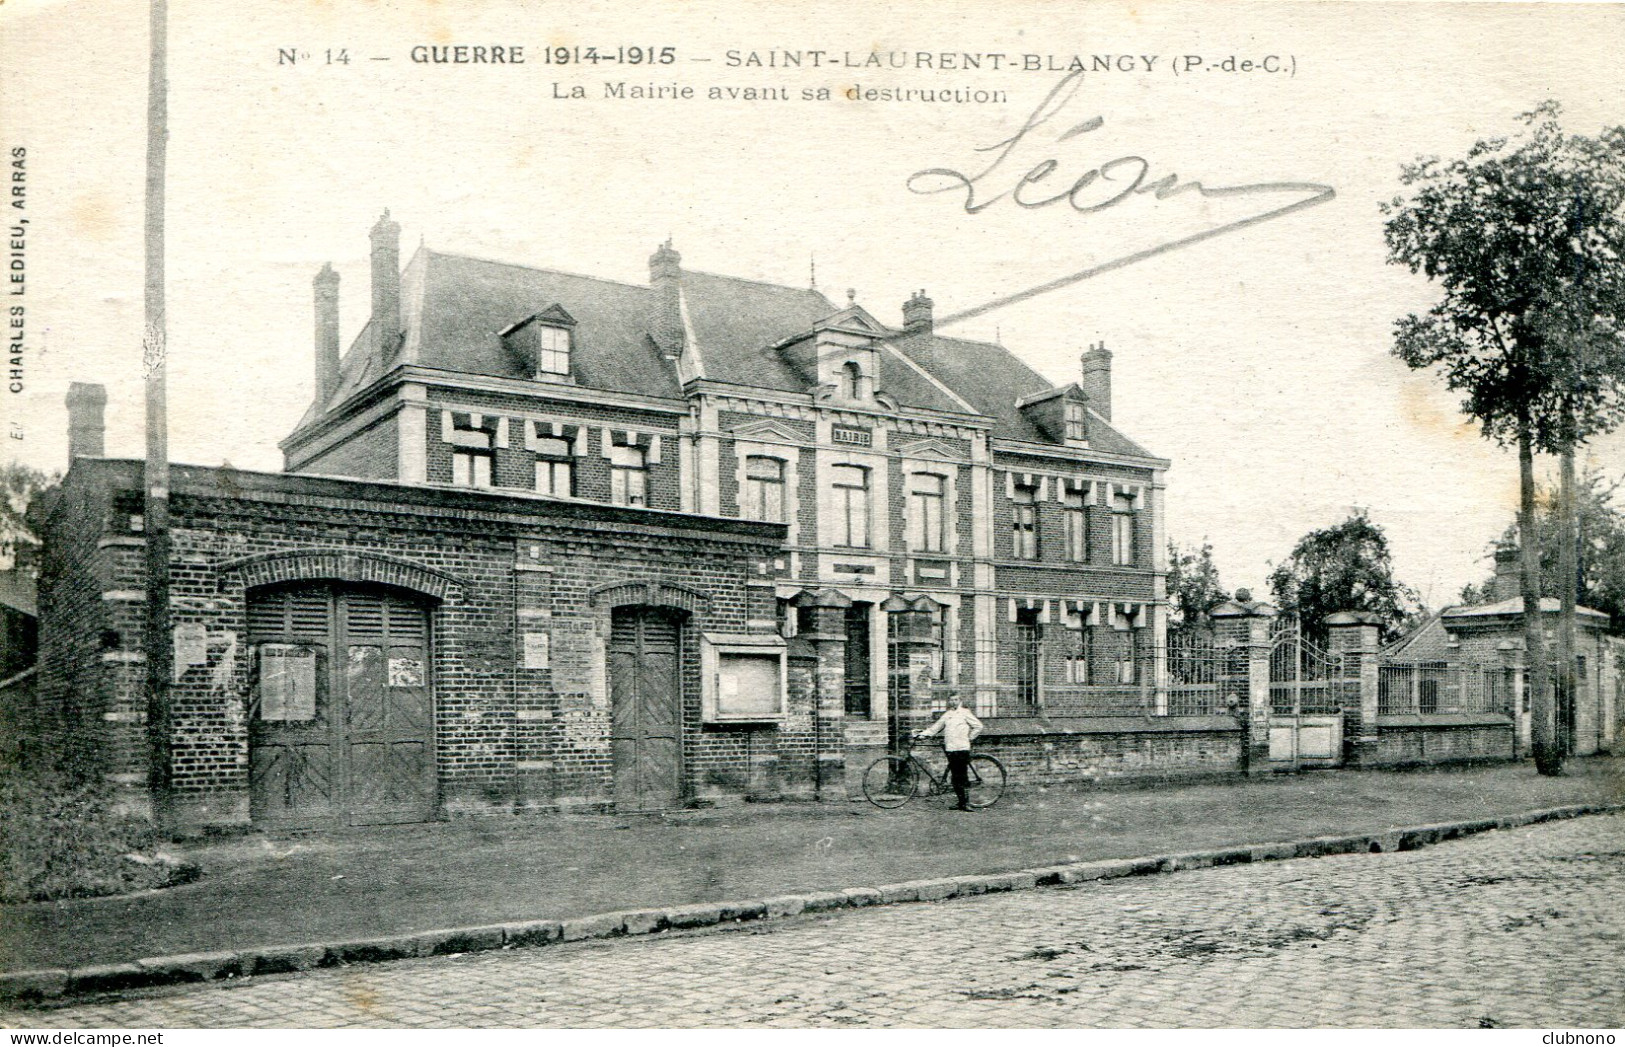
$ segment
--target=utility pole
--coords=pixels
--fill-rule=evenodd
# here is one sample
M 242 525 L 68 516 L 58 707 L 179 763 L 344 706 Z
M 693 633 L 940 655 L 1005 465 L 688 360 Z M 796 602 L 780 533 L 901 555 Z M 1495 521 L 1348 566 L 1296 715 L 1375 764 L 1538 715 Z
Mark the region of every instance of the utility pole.
M 143 364 L 145 380 L 146 451 L 143 477 L 146 592 L 147 731 L 149 744 L 149 782 L 155 822 L 162 831 L 171 825 L 170 692 L 172 659 L 169 606 L 169 476 L 166 390 L 167 352 L 165 306 L 165 176 L 167 141 L 167 0 L 150 0 L 150 48 L 145 211 L 145 262 Z

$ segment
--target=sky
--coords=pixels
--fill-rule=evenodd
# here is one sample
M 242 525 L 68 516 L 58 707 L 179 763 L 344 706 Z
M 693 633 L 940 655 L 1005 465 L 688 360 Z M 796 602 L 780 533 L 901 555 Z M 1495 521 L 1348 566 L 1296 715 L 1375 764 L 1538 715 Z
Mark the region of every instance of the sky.
M 1078 354 L 1100 340 L 1114 353 L 1113 421 L 1154 454 L 1168 459 L 1168 535 L 1185 545 L 1211 541 L 1224 583 L 1256 590 L 1302 535 L 1363 507 L 1390 537 L 1397 576 L 1437 607 L 1488 572 L 1485 547 L 1509 522 L 1517 500 L 1515 456 L 1482 439 L 1435 376 L 1411 372 L 1390 354 L 1394 319 L 1432 303 L 1427 282 L 1386 263 L 1379 203 L 1397 194 L 1400 165 L 1424 153 L 1452 157 L 1548 97 L 1563 103 L 1567 128 L 1586 134 L 1625 117 L 1625 9 L 1605 5 L 1044 3 L 558 3 L 320 0 L 251 5 L 171 0 L 167 268 L 171 458 L 269 471 L 313 392 L 311 276 L 329 260 L 339 272 L 345 344 L 368 310 L 367 230 L 386 206 L 402 226 L 403 262 L 417 246 L 644 283 L 650 251 L 669 236 L 689 268 L 803 287 L 811 278 L 837 304 L 849 289 L 880 320 L 900 325 L 902 301 L 923 287 L 943 318 L 1015 296 L 1019 300 L 939 328 L 943 334 L 997 340 L 1058 384 L 1078 377 Z M 72 380 L 108 386 L 108 454 L 143 454 L 141 344 L 146 5 L 106 0 L 8 0 L 1 13 L 0 126 L 7 154 L 25 147 L 27 245 L 24 391 L 0 393 L 9 458 L 54 471 L 66 467 L 65 391 Z M 1096 171 L 1077 201 L 1104 204 L 1108 181 L 1146 173 L 1216 187 L 1316 185 L 1218 196 L 1144 194 L 1092 210 L 1031 204 Z M 523 64 L 413 63 L 413 47 L 523 47 Z M 1595 440 L 1586 459 L 1613 475 L 1625 474 L 1625 434 Z M 986 102 L 895 101 L 902 90 L 981 92 Z M 633 46 L 673 55 L 669 66 L 602 61 Z M 789 100 L 711 100 L 710 88 L 787 92 Z M 1140 253 L 1146 256 L 1040 295 L 1022 293 Z M 695 98 L 631 98 L 636 87 L 694 89 Z M 1328 198 L 1274 218 L 1246 220 L 1320 194 Z M 770 66 L 785 51 L 802 53 L 799 69 Z M 1086 71 L 1063 83 L 1074 54 Z

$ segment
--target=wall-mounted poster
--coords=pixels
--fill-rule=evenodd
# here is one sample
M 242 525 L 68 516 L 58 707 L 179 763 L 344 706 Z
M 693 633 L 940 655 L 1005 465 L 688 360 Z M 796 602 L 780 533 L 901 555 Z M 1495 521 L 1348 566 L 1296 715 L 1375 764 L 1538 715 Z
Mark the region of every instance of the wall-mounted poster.
M 207 636 L 205 624 L 199 623 L 178 623 L 173 628 L 173 669 L 174 679 L 179 680 L 190 667 L 207 664 Z
M 522 667 L 528 669 L 546 669 L 550 667 L 550 633 L 539 631 L 527 631 L 523 635 Z
M 287 644 L 265 644 L 260 647 L 259 677 L 260 711 L 261 721 L 305 721 L 314 719 L 316 714 L 316 679 L 317 657 L 314 647 Z
M 388 681 L 390 687 L 422 687 L 424 680 L 424 664 L 421 658 L 412 656 L 392 655 L 388 663 Z

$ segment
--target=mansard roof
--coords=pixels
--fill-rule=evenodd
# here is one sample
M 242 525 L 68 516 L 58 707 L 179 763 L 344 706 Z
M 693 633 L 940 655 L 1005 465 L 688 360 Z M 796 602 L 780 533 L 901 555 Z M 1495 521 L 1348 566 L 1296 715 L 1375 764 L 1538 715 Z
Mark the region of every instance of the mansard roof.
M 527 319 L 556 308 L 573 320 L 572 367 L 577 387 L 676 400 L 684 396 L 676 365 L 662 355 L 650 332 L 656 291 L 651 287 L 419 248 L 401 276 L 403 339 L 398 349 L 379 349 L 365 327 L 341 360 L 340 377 L 330 402 L 313 406 L 299 425 L 300 430 L 403 362 L 474 375 L 529 379 L 502 343 L 501 333 Z M 699 375 L 713 381 L 778 392 L 806 395 L 816 384 L 811 341 L 817 328 L 862 326 L 880 336 L 876 390 L 902 406 L 984 417 L 992 422 L 993 436 L 1036 443 L 1052 443 L 1017 408 L 1018 399 L 1052 389 L 1052 385 L 999 344 L 891 330 L 854 304 L 840 310 L 818 291 L 682 269 L 680 280 L 687 349 L 696 355 Z M 1091 448 L 1115 454 L 1152 457 L 1097 416 L 1091 423 Z

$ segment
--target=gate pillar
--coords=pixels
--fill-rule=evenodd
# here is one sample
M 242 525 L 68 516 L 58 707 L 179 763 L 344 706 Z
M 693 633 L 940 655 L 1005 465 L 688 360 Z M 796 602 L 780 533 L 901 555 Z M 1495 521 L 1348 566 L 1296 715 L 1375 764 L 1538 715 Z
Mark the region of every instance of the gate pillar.
M 1378 663 L 1379 631 L 1378 619 L 1368 612 L 1346 611 L 1332 614 L 1325 619 L 1329 653 L 1341 658 L 1344 679 L 1358 681 L 1358 706 L 1344 705 L 1344 735 L 1348 758 L 1354 766 L 1371 766 L 1377 754 L 1379 674 Z
M 847 799 L 845 738 L 846 610 L 852 602 L 840 592 L 826 591 L 800 594 L 791 601 L 796 608 L 799 620 L 797 638 L 811 649 L 814 662 L 813 712 L 816 752 L 816 796 L 819 801 L 842 801 Z
M 1245 690 L 1237 695 L 1236 714 L 1241 730 L 1240 748 L 1241 770 L 1251 774 L 1269 773 L 1270 661 L 1271 645 L 1269 627 L 1276 610 L 1266 602 L 1252 600 L 1248 589 L 1236 591 L 1235 599 L 1222 603 L 1211 611 L 1218 647 L 1244 650 Z
M 892 704 L 889 741 L 893 751 L 902 752 L 902 740 L 929 725 L 932 716 L 929 686 L 936 642 L 932 635 L 932 622 L 939 605 L 925 595 L 909 601 L 894 595 L 881 605 L 881 610 L 891 616 L 888 626 L 889 653 L 894 669 L 889 688 Z

